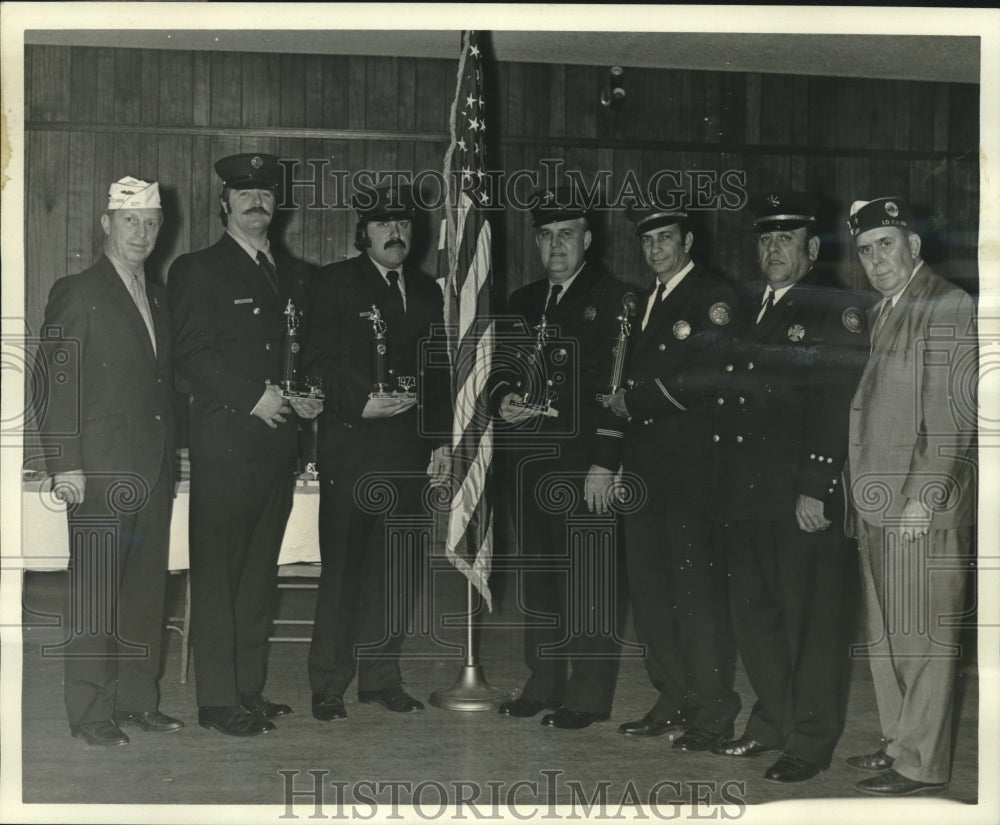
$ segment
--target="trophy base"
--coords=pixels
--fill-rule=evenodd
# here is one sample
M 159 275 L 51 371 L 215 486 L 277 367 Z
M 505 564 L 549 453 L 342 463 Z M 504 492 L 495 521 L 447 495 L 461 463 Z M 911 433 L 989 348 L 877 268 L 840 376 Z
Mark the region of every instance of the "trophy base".
M 536 412 L 541 416 L 554 418 L 559 416 L 559 411 L 548 404 L 540 404 L 524 402 L 513 400 L 509 402 L 511 406 Z
M 384 399 L 407 400 L 416 400 L 416 393 L 409 391 L 376 391 L 369 394 L 368 398 L 379 400 Z
M 315 389 L 302 390 L 288 389 L 282 389 L 281 392 L 282 397 L 287 398 L 305 398 L 319 400 L 323 400 L 325 396 L 321 390 Z

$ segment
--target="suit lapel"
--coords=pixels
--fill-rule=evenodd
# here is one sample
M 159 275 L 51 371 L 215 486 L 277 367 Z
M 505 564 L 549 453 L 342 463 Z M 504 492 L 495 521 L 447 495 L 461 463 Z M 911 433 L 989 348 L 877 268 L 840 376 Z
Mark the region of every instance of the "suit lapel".
M 150 361 L 155 364 L 156 357 L 146 324 L 128 289 L 110 259 L 105 256 L 102 259 L 102 273 L 108 293 L 116 307 L 116 311 L 124 317 L 128 318 L 140 343 Z M 157 332 L 157 347 L 162 350 L 161 340 Z M 157 329 L 154 315 L 154 332 Z M 151 312 L 152 312 L 152 300 L 149 300 Z
M 694 280 L 697 276 L 697 266 L 685 275 L 663 300 L 653 306 L 646 329 L 642 330 L 642 317 L 638 317 L 638 322 L 635 327 L 639 332 L 637 351 L 662 338 L 663 334 L 662 328 L 669 323 L 673 312 L 685 305 L 695 288 Z M 641 305 L 641 310 L 643 317 L 651 294 L 655 293 L 658 288 L 658 280 L 653 283 L 651 291 L 646 293 L 645 301 Z
M 220 246 L 228 261 L 228 270 L 236 272 L 241 280 L 241 291 L 246 293 L 240 297 L 252 297 L 257 304 L 268 305 L 272 308 L 276 307 L 280 298 L 276 296 L 259 264 L 249 255 L 231 235 L 227 232 L 220 241 Z M 279 283 L 279 292 L 281 292 L 283 266 L 275 255 L 278 264 L 277 268 Z

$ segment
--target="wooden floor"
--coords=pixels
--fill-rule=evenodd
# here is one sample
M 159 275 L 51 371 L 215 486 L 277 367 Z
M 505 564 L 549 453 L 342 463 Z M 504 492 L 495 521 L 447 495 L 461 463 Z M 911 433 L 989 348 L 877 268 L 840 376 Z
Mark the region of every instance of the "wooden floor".
M 177 734 L 147 734 L 130 727 L 131 745 L 114 749 L 92 748 L 69 736 L 62 700 L 62 662 L 40 656 L 40 646 L 59 642 L 62 633 L 45 616 L 58 613 L 66 584 L 65 573 L 27 573 L 24 578 L 23 717 L 23 802 L 183 805 L 250 805 L 239 821 L 278 820 L 292 791 L 310 790 L 318 777 L 323 792 L 319 814 L 331 819 L 372 813 L 370 798 L 391 809 L 393 786 L 402 806 L 420 794 L 417 820 L 450 818 L 439 811 L 443 793 L 453 805 L 462 800 L 468 818 L 495 818 L 493 804 L 514 803 L 516 811 L 544 816 L 552 802 L 575 807 L 562 815 L 602 812 L 609 818 L 655 793 L 658 819 L 677 817 L 676 804 L 698 803 L 705 814 L 719 820 L 722 804 L 731 818 L 783 812 L 785 807 L 765 804 L 785 800 L 813 800 L 803 821 L 819 822 L 845 811 L 837 800 L 853 801 L 851 819 L 870 814 L 877 823 L 885 802 L 855 793 L 853 784 L 865 775 L 844 764 L 845 756 L 872 750 L 879 744 L 879 727 L 867 663 L 855 661 L 851 674 L 847 724 L 830 769 L 801 785 L 779 786 L 762 781 L 769 757 L 746 762 L 671 750 L 667 737 L 638 741 L 616 733 L 618 723 L 643 716 L 655 699 L 641 660 L 631 649 L 621 668 L 612 719 L 581 731 L 545 730 L 536 719 L 507 719 L 493 712 L 452 712 L 429 707 L 422 713 L 400 715 L 356 702 L 353 685 L 347 697 L 348 721 L 324 724 L 311 719 L 305 643 L 272 644 L 267 696 L 293 706 L 296 714 L 278 721 L 278 731 L 250 740 L 237 740 L 198 727 L 193 680 L 180 685 L 180 636 L 168 633 L 160 709 L 185 720 L 188 726 Z M 953 815 L 928 821 L 957 822 L 978 800 L 978 683 L 974 639 L 970 634 L 959 671 L 953 778 L 942 799 L 954 801 Z M 440 629 L 432 616 L 430 629 L 409 639 L 403 677 L 410 693 L 426 701 L 431 691 L 451 685 L 461 667 L 460 628 Z M 526 674 L 521 658 L 521 636 L 508 592 L 487 619 L 481 640 L 481 658 L 489 683 L 510 692 L 519 690 Z M 438 614 L 461 611 L 466 595 L 456 573 L 438 590 Z M 313 592 L 293 591 L 282 594 L 281 615 L 311 618 Z M 754 697 L 741 668 L 737 685 L 745 706 L 736 725 L 740 731 Z M 184 590 L 184 574 L 169 577 L 171 611 L 177 612 Z M 299 795 L 300 819 L 313 814 L 314 797 Z

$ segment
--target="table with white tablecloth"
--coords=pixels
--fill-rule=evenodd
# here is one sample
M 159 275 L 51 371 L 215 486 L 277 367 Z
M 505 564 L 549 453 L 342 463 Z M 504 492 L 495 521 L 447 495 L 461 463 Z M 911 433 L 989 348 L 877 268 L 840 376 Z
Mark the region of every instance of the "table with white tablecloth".
M 69 533 L 66 516 L 66 505 L 54 496 L 49 481 L 31 480 L 22 483 L 22 538 L 19 556 L 9 547 L 4 548 L 3 569 L 40 570 L 61 570 L 67 568 L 69 556 Z M 315 565 L 309 572 L 315 576 L 320 559 L 318 533 L 319 481 L 299 479 L 296 483 L 293 505 L 281 547 L 278 562 L 280 572 L 287 571 L 305 572 L 298 565 Z M 189 567 L 188 536 L 189 482 L 185 480 L 178 484 L 171 517 L 168 569 L 186 574 Z M 182 642 L 181 684 L 187 681 L 190 616 L 190 585 L 188 581 L 185 591 L 182 615 L 168 618 L 167 628 L 180 634 Z M 286 620 L 284 624 L 311 624 L 306 620 Z
M 12 548 L 4 548 L 4 568 L 19 567 L 29 570 L 52 570 L 65 569 L 68 562 L 69 537 L 66 519 L 66 505 L 54 497 L 47 481 L 29 481 L 22 484 L 22 537 L 20 557 L 10 552 Z M 319 485 L 315 480 L 297 480 L 292 510 L 282 544 L 278 564 L 318 563 L 320 559 L 318 533 Z M 168 569 L 176 571 L 188 569 L 188 523 L 189 483 L 183 480 L 178 486 L 172 512 Z

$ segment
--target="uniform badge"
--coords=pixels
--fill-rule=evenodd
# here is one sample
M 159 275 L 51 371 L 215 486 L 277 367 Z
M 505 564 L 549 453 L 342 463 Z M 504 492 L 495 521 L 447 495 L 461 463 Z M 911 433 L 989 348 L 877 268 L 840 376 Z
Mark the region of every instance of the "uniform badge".
M 673 325 L 673 333 L 676 338 L 680 340 L 686 339 L 691 334 L 691 328 L 689 323 L 683 320 L 680 320 Z
M 863 317 L 861 311 L 855 307 L 847 307 L 842 314 L 842 322 L 844 327 L 851 333 L 860 333 L 863 328 Z
M 597 311 L 596 307 L 592 306 L 587 306 L 584 311 L 584 321 L 593 321 L 597 315 Z
M 718 302 L 710 306 L 708 313 L 710 321 L 719 326 L 725 326 L 730 322 L 732 315 L 729 305 L 724 302 Z
M 893 201 L 888 201 L 885 205 L 885 210 L 888 215 L 893 218 L 897 217 L 899 213 L 898 207 Z
M 792 341 L 801 341 L 805 335 L 805 328 L 799 324 L 794 324 L 787 330 L 787 337 Z
M 250 162 L 251 166 L 255 169 L 259 169 L 263 165 L 263 161 L 261 157 L 256 155 L 251 158 Z
M 772 207 L 776 207 L 780 206 L 780 197 L 776 194 L 771 194 L 767 197 L 767 201 Z

